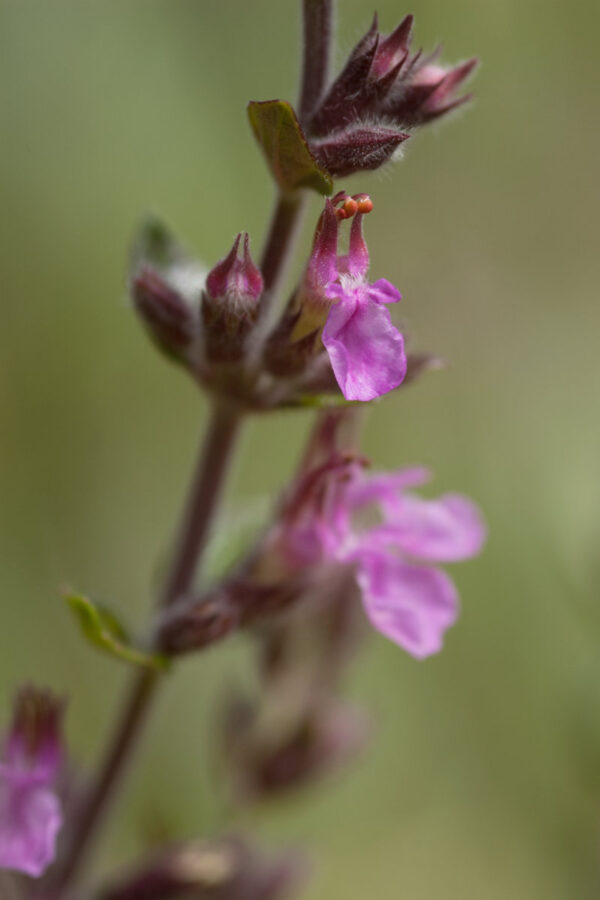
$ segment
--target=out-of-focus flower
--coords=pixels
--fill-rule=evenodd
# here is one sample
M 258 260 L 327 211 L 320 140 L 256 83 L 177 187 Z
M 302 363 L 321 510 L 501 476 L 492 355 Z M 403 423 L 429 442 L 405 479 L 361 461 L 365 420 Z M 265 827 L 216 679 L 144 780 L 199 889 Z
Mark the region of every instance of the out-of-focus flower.
M 277 539 L 291 567 L 334 561 L 353 567 L 367 616 L 374 627 L 418 659 L 440 651 L 446 629 L 455 622 L 458 612 L 458 596 L 452 580 L 436 564 L 468 559 L 480 551 L 486 536 L 486 529 L 477 507 L 467 498 L 457 494 L 448 494 L 435 500 L 426 500 L 410 491 L 429 479 L 424 469 L 412 469 L 367 476 L 357 462 L 340 459 L 312 474 L 298 489 L 299 502 L 292 506 L 280 524 Z M 376 521 L 364 526 L 364 518 L 377 514 Z
M 403 337 L 393 324 L 387 306 L 402 299 L 399 292 L 388 280 L 380 279 L 371 284 L 367 280 L 369 255 L 362 231 L 362 216 L 373 208 L 370 199 L 365 194 L 350 198 L 342 193 L 331 201 L 327 200 L 317 228 L 312 251 L 295 303 L 298 311 L 291 337 L 294 342 L 305 338 L 313 332 L 320 332 L 338 384 L 346 400 L 368 401 L 400 386 L 406 373 L 406 360 Z M 338 255 L 339 220 L 352 216 L 348 255 Z M 341 207 L 336 209 L 335 203 L 342 203 Z
M 62 825 L 62 814 L 60 801 L 54 788 L 63 762 L 63 753 L 60 735 L 60 723 L 63 705 L 50 694 L 27 686 L 18 695 L 15 702 L 13 723 L 4 745 L 3 760 L 0 764 L 0 867 L 19 871 L 38 878 L 55 859 L 57 835 Z
M 181 900 L 256 900 L 279 900 L 292 894 L 303 879 L 304 867 L 301 860 L 294 854 L 282 853 L 273 858 L 266 858 L 251 845 L 236 837 L 229 837 L 214 840 L 190 841 L 166 847 L 154 852 L 133 870 L 124 874 L 98 895 L 100 900 Z

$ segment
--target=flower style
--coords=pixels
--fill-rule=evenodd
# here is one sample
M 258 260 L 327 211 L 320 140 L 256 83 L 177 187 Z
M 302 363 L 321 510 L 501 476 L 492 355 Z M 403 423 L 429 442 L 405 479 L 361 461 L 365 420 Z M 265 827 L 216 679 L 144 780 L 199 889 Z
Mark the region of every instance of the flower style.
M 57 836 L 63 821 L 60 801 L 54 788 L 63 760 L 59 731 L 62 705 L 48 693 L 27 686 L 20 692 L 15 701 L 13 725 L 5 743 L 4 761 L 0 763 L 0 867 L 19 871 L 33 877 L 40 877 L 55 858 Z
M 362 231 L 362 216 L 373 208 L 366 194 L 350 198 L 342 193 L 331 201 L 327 200 L 316 233 L 312 252 L 298 296 L 300 313 L 292 338 L 300 339 L 313 330 L 322 328 L 322 341 L 328 354 L 337 381 L 346 400 L 368 401 L 399 387 L 406 373 L 406 359 L 402 334 L 393 326 L 387 305 L 401 300 L 401 293 L 388 281 L 382 278 L 371 284 L 367 281 L 369 255 Z M 337 255 L 339 220 L 352 216 L 348 255 Z M 337 210 L 335 203 L 343 203 Z
M 454 562 L 474 556 L 480 551 L 486 536 L 486 529 L 477 506 L 460 494 L 447 494 L 435 500 L 424 499 L 409 490 L 430 480 L 426 469 L 415 468 L 367 476 L 358 462 L 341 459 L 311 474 L 301 487 L 306 500 L 294 509 L 283 528 L 285 550 L 288 561 L 295 565 L 335 562 L 353 566 L 367 616 L 376 629 L 417 658 L 424 658 L 441 650 L 445 630 L 455 622 L 458 612 L 458 597 L 452 579 L 435 564 Z M 379 515 L 378 521 L 366 528 L 360 526 L 360 519 L 374 507 Z

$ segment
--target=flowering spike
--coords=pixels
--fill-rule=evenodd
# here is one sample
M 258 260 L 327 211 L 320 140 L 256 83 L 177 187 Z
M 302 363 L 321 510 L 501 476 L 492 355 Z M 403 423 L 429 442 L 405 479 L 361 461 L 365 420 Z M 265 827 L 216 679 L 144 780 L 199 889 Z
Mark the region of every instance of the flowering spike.
M 4 761 L 0 763 L 0 867 L 19 871 L 38 878 L 55 858 L 57 836 L 62 824 L 61 804 L 53 789 L 63 762 L 63 752 L 60 736 L 60 722 L 64 705 L 49 693 L 27 686 L 19 692 L 15 701 L 12 728 L 5 741 Z
M 258 314 L 258 303 L 263 291 L 263 279 L 250 254 L 248 233 L 241 232 L 237 236 L 229 253 L 208 274 L 202 304 L 206 352 L 209 359 L 218 362 L 230 362 L 241 358 L 246 338 L 256 321 Z

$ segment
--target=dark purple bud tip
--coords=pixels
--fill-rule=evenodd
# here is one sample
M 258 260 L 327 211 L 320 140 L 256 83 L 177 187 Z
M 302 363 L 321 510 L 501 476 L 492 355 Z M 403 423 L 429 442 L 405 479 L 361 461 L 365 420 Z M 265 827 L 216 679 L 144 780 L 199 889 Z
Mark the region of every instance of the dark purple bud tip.
M 18 692 L 14 703 L 12 728 L 8 740 L 9 751 L 28 759 L 34 764 L 43 761 L 48 764 L 51 760 L 52 768 L 58 765 L 61 748 L 60 733 L 65 701 L 54 696 L 51 692 L 39 689 L 31 685 L 26 685 Z
M 132 282 L 131 293 L 136 309 L 150 333 L 160 347 L 170 355 L 179 356 L 193 341 L 196 331 L 196 322 L 194 314 L 187 302 L 151 266 L 145 265 L 139 269 Z
M 258 317 L 260 298 L 263 292 L 263 279 L 260 271 L 253 261 L 250 253 L 248 233 L 243 232 L 238 234 L 228 255 L 213 268 L 207 277 L 202 306 L 206 353 L 210 362 L 231 363 L 240 360 L 243 356 L 247 337 Z
M 242 307 L 254 306 L 262 294 L 263 290 L 263 280 L 260 271 L 254 263 L 249 250 L 249 233 L 238 233 L 230 253 L 216 265 L 207 276 L 206 285 L 207 294 L 211 300 L 225 300 L 230 304 L 235 304 Z M 240 243 L 242 243 L 242 249 L 240 254 Z
M 408 57 L 413 23 L 413 16 L 408 14 L 400 23 L 395 30 L 379 43 L 373 64 L 373 73 L 379 78 L 383 78 L 394 69 L 397 75 Z

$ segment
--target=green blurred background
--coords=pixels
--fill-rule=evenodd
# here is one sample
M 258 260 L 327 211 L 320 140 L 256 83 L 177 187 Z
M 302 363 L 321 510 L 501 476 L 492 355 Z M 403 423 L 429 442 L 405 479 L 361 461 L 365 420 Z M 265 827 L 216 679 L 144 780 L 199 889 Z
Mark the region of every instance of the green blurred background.
M 446 61 L 480 55 L 475 104 L 452 121 L 412 138 L 400 166 L 347 184 L 372 194 L 376 210 L 367 222 L 374 277 L 386 276 L 400 287 L 413 347 L 442 354 L 452 365 L 372 409 L 365 449 L 382 468 L 424 461 L 436 471 L 436 490 L 462 489 L 482 503 L 492 532 L 484 556 L 454 569 L 463 600 L 463 614 L 440 656 L 420 664 L 374 634 L 353 671 L 347 694 L 369 705 L 378 724 L 375 742 L 354 769 L 245 821 L 266 846 L 304 845 L 314 858 L 309 898 L 444 900 L 567 900 L 597 896 L 600 889 L 600 631 L 598 546 L 600 542 L 597 169 L 598 3 L 524 0 L 415 0 L 416 42 L 430 48 L 443 38 Z M 128 308 L 123 282 L 128 241 L 142 212 L 154 209 L 208 264 L 225 254 L 237 229 L 249 229 L 258 250 L 273 195 L 245 120 L 247 100 L 295 96 L 299 16 L 295 0 L 103 0 L 0 0 L 1 242 L 0 416 L 1 570 L 0 683 L 3 714 L 14 685 L 31 677 L 70 693 L 69 732 L 74 752 L 88 762 L 111 715 L 126 671 L 82 645 L 56 591 L 65 581 L 123 608 L 132 622 L 141 622 L 169 544 L 206 408 L 192 384 L 155 354 Z M 178 835 L 209 834 L 223 826 L 208 750 L 214 701 L 232 671 L 243 675 L 251 657 L 244 639 L 183 665 L 163 693 L 141 757 L 97 858 L 101 868 L 130 859 L 157 823 Z M 253 422 L 245 434 L 229 506 L 269 492 L 285 479 L 312 416 L 302 413 Z M 340 0 L 338 60 L 369 24 L 372 8 L 366 0 Z M 388 31 L 407 10 L 391 0 L 378 0 L 381 26 Z

